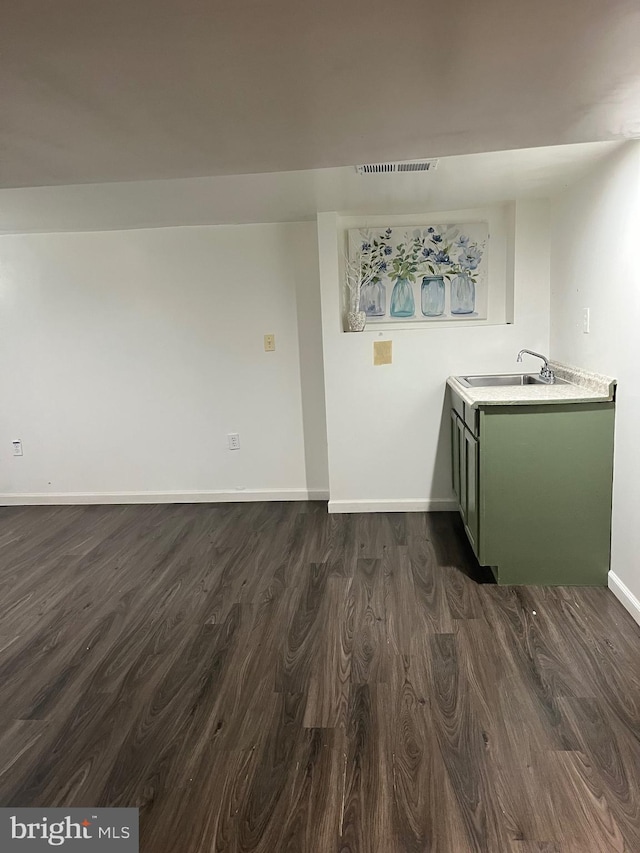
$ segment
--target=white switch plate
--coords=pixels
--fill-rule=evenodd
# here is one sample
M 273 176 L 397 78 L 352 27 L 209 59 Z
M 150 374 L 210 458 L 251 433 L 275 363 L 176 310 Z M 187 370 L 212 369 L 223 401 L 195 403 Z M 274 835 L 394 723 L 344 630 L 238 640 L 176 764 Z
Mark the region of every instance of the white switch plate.
M 13 456 L 23 456 L 23 449 L 21 440 L 12 440 L 13 452 Z
M 264 350 L 267 352 L 275 351 L 275 334 L 265 334 L 264 337 Z
M 583 308 L 583 334 L 590 334 L 590 308 Z
M 228 435 L 228 446 L 230 450 L 240 449 L 239 433 L 232 433 Z

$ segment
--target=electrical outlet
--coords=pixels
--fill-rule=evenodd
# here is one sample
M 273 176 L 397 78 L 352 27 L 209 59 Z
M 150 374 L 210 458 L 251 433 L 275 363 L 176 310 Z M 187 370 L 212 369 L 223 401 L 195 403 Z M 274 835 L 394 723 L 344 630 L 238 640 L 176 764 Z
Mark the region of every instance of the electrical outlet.
M 265 352 L 275 351 L 275 334 L 265 334 L 264 337 L 264 348 Z
M 235 450 L 240 449 L 239 433 L 232 433 L 227 435 L 228 441 L 228 448 L 231 450 Z
M 583 308 L 583 334 L 590 334 L 590 308 Z
M 23 448 L 21 439 L 12 441 L 13 451 L 13 456 L 23 456 Z

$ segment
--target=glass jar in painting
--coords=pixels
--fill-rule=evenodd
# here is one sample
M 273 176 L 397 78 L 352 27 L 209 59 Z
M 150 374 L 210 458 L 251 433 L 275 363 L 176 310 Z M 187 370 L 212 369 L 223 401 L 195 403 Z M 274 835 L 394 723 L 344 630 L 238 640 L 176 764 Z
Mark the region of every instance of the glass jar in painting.
M 426 276 L 422 278 L 421 293 L 421 306 L 422 314 L 426 317 L 433 317 L 440 316 L 444 313 L 445 303 L 445 285 L 443 276 Z
M 396 282 L 392 291 L 390 312 L 392 317 L 401 318 L 412 317 L 415 313 L 415 304 L 413 292 L 411 284 L 408 279 L 403 278 L 399 278 Z
M 368 317 L 381 317 L 385 315 L 386 311 L 386 286 L 379 280 L 367 283 L 362 287 L 360 297 L 360 310 L 365 312 Z
M 472 314 L 475 310 L 475 284 L 468 274 L 464 273 L 460 273 L 454 277 L 451 283 L 451 313 L 457 315 Z

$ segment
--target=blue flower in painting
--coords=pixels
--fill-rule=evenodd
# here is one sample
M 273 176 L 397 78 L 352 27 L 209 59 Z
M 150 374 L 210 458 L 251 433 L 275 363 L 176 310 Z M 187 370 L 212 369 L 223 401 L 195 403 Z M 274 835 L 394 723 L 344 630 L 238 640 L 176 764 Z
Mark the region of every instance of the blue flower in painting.
M 388 271 L 387 270 L 387 263 L 383 261 L 383 262 L 380 263 L 379 267 L 379 271 L 384 272 Z
M 434 234 L 432 238 L 432 241 L 437 243 L 442 242 L 442 236 L 439 234 Z
M 384 254 L 387 255 L 393 254 L 392 253 L 392 248 L 389 246 L 385 246 L 384 249 Z
M 433 249 L 429 248 L 425 248 L 422 250 L 422 254 L 425 258 L 429 258 L 433 253 Z
M 363 242 L 362 245 L 362 251 L 365 252 L 369 252 L 371 249 L 371 244 L 367 242 Z
M 429 227 L 427 230 L 428 233 L 433 234 L 435 229 L 433 227 Z
M 457 241 L 457 246 L 460 248 L 466 248 L 468 245 L 469 241 L 469 237 L 461 234 Z
M 470 247 L 472 248 L 465 248 L 458 258 L 458 262 L 463 269 L 470 270 L 475 270 L 478 266 L 482 258 L 482 252 L 477 248 Z
M 435 263 L 440 264 L 447 264 L 451 263 L 450 258 L 448 254 L 441 250 L 437 252 L 433 255 L 433 259 Z

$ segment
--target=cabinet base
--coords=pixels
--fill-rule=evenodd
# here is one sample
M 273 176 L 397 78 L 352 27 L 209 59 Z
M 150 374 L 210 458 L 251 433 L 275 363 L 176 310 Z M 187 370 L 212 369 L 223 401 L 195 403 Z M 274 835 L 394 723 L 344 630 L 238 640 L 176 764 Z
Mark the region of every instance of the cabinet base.
M 568 571 L 551 567 L 546 568 L 540 567 L 519 566 L 501 567 L 493 565 L 485 567 L 491 570 L 497 585 L 566 586 L 608 586 L 608 567 L 598 572 L 587 575 L 582 571 L 576 569 Z

